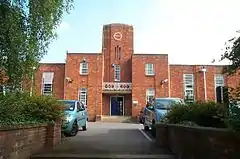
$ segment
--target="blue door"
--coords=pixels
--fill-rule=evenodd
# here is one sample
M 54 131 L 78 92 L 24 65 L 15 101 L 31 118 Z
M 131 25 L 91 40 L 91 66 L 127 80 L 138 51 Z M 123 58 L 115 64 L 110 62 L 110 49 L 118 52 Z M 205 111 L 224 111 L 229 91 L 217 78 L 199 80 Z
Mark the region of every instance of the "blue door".
M 112 97 L 111 98 L 111 114 L 112 116 L 116 116 L 123 115 L 123 97 L 114 96 Z

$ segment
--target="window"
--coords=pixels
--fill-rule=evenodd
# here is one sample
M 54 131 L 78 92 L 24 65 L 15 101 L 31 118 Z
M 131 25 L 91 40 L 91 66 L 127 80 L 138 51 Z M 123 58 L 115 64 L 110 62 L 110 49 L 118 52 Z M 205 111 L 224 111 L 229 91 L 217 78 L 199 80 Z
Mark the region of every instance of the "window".
M 224 99 L 224 76 L 220 74 L 215 74 L 214 80 L 215 82 L 215 98 L 217 102 L 222 103 Z
M 148 102 L 152 102 L 152 101 L 155 97 L 155 91 L 152 87 L 151 89 L 147 89 L 146 92 L 146 104 Z
M 119 65 L 115 65 L 114 70 L 114 81 L 120 81 L 120 74 L 121 76 L 120 70 L 120 66 Z
M 222 86 L 223 88 L 224 84 L 224 76 L 219 74 L 216 74 L 215 77 L 215 88 L 220 87 L 218 86 Z
M 184 98 L 186 102 L 194 102 L 194 78 L 193 74 L 185 74 L 183 75 L 184 81 Z
M 77 111 L 80 111 L 81 110 L 81 106 L 79 102 L 77 102 Z
M 81 63 L 80 64 L 80 75 L 87 75 L 88 73 L 88 63 L 87 62 L 83 62 Z
M 119 47 L 118 44 L 115 48 L 115 59 L 120 59 L 121 57 L 121 47 Z
M 42 84 L 42 95 L 52 95 L 53 89 L 53 82 L 54 72 L 45 72 L 43 73 Z
M 148 75 L 154 75 L 154 65 L 152 64 L 145 64 L 145 74 Z
M 85 105 L 87 105 L 87 88 L 81 88 L 79 91 L 79 101 L 83 103 Z

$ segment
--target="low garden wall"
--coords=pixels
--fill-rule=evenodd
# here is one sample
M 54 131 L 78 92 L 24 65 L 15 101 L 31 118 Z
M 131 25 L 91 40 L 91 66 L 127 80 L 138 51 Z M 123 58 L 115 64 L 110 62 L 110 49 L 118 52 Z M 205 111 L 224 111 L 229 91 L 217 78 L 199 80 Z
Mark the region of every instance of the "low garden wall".
M 59 144 L 61 140 L 61 123 L 62 122 L 58 121 L 54 124 L 43 124 L 39 125 L 23 126 L 12 127 L 12 126 L 1 128 L 0 129 L 0 159 L 27 159 L 33 154 L 42 150 L 52 148 Z
M 235 159 L 240 158 L 240 132 L 233 132 L 226 129 L 209 128 L 203 127 L 190 127 L 171 124 L 165 125 L 167 124 L 157 124 L 156 129 L 156 142 L 158 146 L 165 147 L 169 148 L 179 159 L 214 159 L 212 158 L 221 159 Z

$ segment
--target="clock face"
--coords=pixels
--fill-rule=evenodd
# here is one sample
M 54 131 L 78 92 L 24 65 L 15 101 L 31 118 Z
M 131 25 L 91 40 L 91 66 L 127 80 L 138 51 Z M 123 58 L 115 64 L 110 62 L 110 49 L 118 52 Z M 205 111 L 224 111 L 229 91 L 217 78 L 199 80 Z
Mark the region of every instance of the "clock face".
M 114 32 L 113 38 L 116 40 L 121 40 L 122 38 L 122 34 L 120 32 L 116 32 L 115 34 Z

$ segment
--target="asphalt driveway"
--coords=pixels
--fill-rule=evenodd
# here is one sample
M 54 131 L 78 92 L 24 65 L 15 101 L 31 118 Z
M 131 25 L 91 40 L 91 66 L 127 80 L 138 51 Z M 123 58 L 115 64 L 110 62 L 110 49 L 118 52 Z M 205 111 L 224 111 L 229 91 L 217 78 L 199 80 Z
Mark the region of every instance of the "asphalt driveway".
M 165 149 L 161 148 L 157 148 L 154 144 L 154 140 L 146 133 L 142 130 L 143 126 L 139 124 L 119 123 L 106 123 L 97 122 L 93 123 L 88 123 L 88 131 L 80 131 L 77 136 L 69 138 L 63 143 L 58 146 L 51 151 L 36 155 L 32 158 L 38 159 L 43 158 L 90 158 L 157 158 L 168 159 L 172 158 L 169 152 Z

